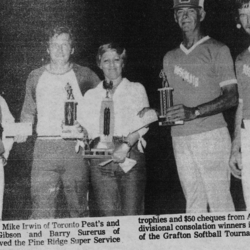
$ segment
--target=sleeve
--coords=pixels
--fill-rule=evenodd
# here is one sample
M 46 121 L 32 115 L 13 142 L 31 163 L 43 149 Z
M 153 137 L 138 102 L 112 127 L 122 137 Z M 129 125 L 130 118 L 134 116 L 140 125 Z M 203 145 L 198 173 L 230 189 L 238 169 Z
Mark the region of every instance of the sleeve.
M 98 76 L 90 69 L 85 67 L 80 67 L 75 71 L 79 84 L 79 86 L 81 90 L 82 95 L 84 96 L 87 91 L 91 89 L 96 87 L 99 84 L 100 80 Z
M 2 116 L 2 125 L 4 130 L 5 126 L 8 126 L 9 123 L 14 123 L 15 121 L 13 116 L 12 115 L 6 102 L 4 99 L 5 98 L 0 97 L 0 101 Z M 4 138 L 4 136 L 2 140 L 4 147 L 5 151 L 4 154 L 3 154 L 6 159 L 8 158 L 10 150 L 11 150 L 14 142 L 14 138 Z
M 166 74 L 167 73 L 168 63 L 168 54 L 166 54 L 163 59 L 163 70 L 165 73 Z
M 238 59 L 240 58 L 237 58 L 235 63 L 236 69 L 236 74 L 238 82 L 238 86 L 239 102 L 242 103 L 243 101 L 243 90 L 244 78 L 242 77 L 243 67 L 243 66 L 240 60 Z
M 90 69 L 89 78 L 93 85 L 93 89 L 94 88 L 99 84 L 101 80 L 100 79 L 96 74 L 97 73 L 95 73 L 91 70 Z
M 215 60 L 216 70 L 216 74 L 218 78 L 218 82 L 221 88 L 222 87 L 231 84 L 237 84 L 237 81 L 235 75 L 234 66 L 232 58 L 228 47 L 226 46 L 222 46 L 219 51 Z
M 32 122 L 33 125 L 34 123 L 34 119 L 36 112 L 36 102 L 35 102 L 33 93 L 35 84 L 34 81 L 35 81 L 33 73 L 31 71 L 31 73 L 28 77 L 27 81 L 26 82 L 26 92 L 23 106 L 22 108 L 20 121 L 23 122 Z
M 3 97 L 0 97 L 0 102 L 2 114 L 2 122 L 3 124 L 14 123 L 15 121 L 14 117 L 13 117 L 5 100 Z
M 136 89 L 135 93 L 139 94 L 136 99 L 137 100 L 135 105 L 137 106 L 137 113 L 143 109 L 143 108 L 148 107 L 149 107 L 149 102 L 148 97 L 146 93 L 146 91 L 143 85 L 141 84 L 139 84 L 137 90 Z M 139 130 L 138 131 L 140 138 L 148 132 L 148 128 L 145 128 L 145 127 Z M 136 117 L 136 119 L 140 119 L 139 124 L 140 122 L 140 126 L 143 126 L 147 124 L 147 120 L 146 122 L 143 118 Z

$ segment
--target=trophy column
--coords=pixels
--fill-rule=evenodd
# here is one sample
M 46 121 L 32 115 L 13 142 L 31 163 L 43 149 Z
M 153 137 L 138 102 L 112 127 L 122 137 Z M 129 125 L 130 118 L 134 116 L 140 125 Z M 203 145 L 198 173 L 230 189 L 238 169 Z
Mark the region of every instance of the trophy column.
M 112 88 L 108 89 L 106 89 L 106 96 L 102 101 L 100 110 L 99 123 L 100 138 L 96 138 L 99 139 L 94 143 L 90 144 L 90 150 L 85 150 L 83 154 L 84 158 L 92 158 L 92 159 L 96 158 L 111 159 L 111 156 L 114 149 L 113 137 L 114 135 L 114 105 L 111 93 L 112 92 Z
M 159 89 L 158 90 L 160 94 L 160 110 L 159 125 L 162 126 L 167 126 L 180 125 L 184 124 L 184 121 L 178 121 L 172 122 L 168 121 L 167 116 L 167 109 L 173 106 L 173 93 L 174 89 L 171 87 L 170 87 L 165 74 L 163 70 L 160 73 L 159 77 L 163 79 L 162 84 L 163 87 Z
M 62 132 L 62 137 L 66 139 L 73 139 L 82 138 L 83 135 L 80 133 L 76 131 L 75 132 L 74 124 L 77 119 L 77 102 L 74 98 L 73 91 L 71 86 L 68 82 L 65 88 L 67 94 L 67 98 L 64 104 L 64 124 Z

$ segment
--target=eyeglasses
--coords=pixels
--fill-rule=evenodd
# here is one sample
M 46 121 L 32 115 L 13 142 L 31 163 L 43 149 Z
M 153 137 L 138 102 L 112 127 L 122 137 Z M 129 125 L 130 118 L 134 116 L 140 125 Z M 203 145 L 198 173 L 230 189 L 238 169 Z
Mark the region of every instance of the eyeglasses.
M 190 8 L 186 9 L 180 9 L 175 11 L 177 12 L 175 12 L 178 18 L 179 17 L 183 17 L 184 15 L 187 16 L 192 16 L 197 14 L 197 9 L 195 8 Z

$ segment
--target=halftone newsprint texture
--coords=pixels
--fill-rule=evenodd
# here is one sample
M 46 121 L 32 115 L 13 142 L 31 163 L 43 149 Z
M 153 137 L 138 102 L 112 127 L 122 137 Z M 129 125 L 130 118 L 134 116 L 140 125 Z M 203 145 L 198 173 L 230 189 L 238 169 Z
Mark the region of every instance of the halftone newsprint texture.
M 30 220 L 32 203 L 30 189 L 31 185 L 30 181 L 35 137 L 29 137 L 25 143 L 14 143 L 4 170 L 5 183 L 4 190 L 2 222 L 0 224 L 0 246 L 4 249 L 80 249 L 84 248 L 93 249 L 215 249 L 248 249 L 250 241 L 250 216 L 245 210 L 241 181 L 231 176 L 231 192 L 236 212 L 222 213 L 185 214 L 186 203 L 178 175 L 172 145 L 172 140 L 169 126 L 159 126 L 157 121 L 149 126 L 149 130 L 145 136 L 147 143 L 145 150 L 147 177 L 145 195 L 145 215 L 122 217 L 95 217 L 94 212 L 90 218 L 69 218 L 63 184 L 58 195 L 56 219 L 47 220 Z M 74 54 L 72 58 L 75 63 L 89 68 L 103 80 L 102 72 L 96 64 L 96 54 L 99 46 L 112 41 L 120 43 L 126 48 L 128 56 L 124 76 L 132 82 L 139 82 L 145 87 L 151 107 L 159 109 L 160 101 L 158 89 L 162 87 L 162 79 L 158 78 L 163 66 L 163 58 L 166 53 L 178 46 L 182 40 L 180 30 L 174 20 L 172 1 L 168 0 L 47 0 L 2 0 L 0 4 L 0 54 L 1 58 L 0 71 L 0 93 L 5 99 L 16 122 L 20 121 L 21 110 L 24 101 L 26 81 L 30 72 L 46 64 L 49 60 L 46 41 L 46 30 L 54 25 L 67 25 L 73 28 L 76 41 Z M 228 46 L 233 59 L 248 46 L 249 41 L 241 30 L 236 29 L 234 0 L 206 0 L 205 7 L 207 14 L 203 25 L 204 33 Z M 234 116 L 236 108 L 232 108 L 223 113 L 231 135 L 234 128 Z

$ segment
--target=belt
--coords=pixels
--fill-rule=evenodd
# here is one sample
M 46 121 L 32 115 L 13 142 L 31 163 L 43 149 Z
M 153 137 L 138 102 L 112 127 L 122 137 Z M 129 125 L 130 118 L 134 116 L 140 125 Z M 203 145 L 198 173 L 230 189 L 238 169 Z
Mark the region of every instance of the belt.
M 37 139 L 44 140 L 61 140 L 59 139 L 64 140 L 66 140 L 69 141 L 67 140 L 76 141 L 75 137 L 74 139 L 67 139 L 69 138 L 65 139 L 60 136 L 61 135 L 57 136 L 49 136 L 43 135 L 45 136 L 37 136 Z

